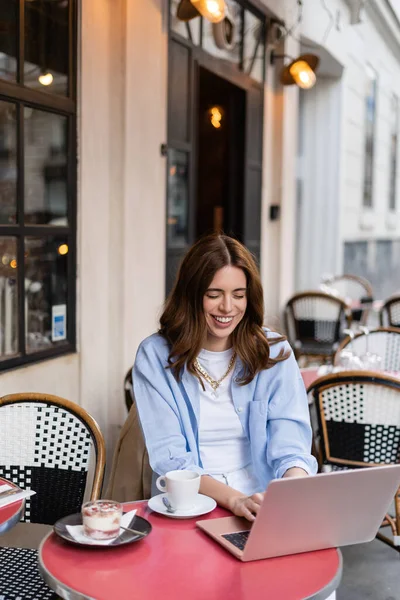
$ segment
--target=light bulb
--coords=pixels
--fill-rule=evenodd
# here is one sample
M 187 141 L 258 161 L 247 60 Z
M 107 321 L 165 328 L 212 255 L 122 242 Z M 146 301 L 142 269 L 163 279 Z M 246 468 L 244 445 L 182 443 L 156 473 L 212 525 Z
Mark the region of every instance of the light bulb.
M 65 255 L 67 254 L 69 249 L 67 244 L 61 244 L 58 248 L 58 253 L 61 255 Z
M 53 81 L 53 75 L 49 72 L 44 72 L 39 75 L 38 80 L 42 85 L 47 86 L 51 85 Z
M 210 121 L 213 127 L 217 129 L 221 128 L 221 123 L 223 115 L 223 113 L 222 109 L 216 106 L 215 106 L 211 108 L 210 107 L 209 113 L 210 117 Z
M 289 71 L 295 82 L 299 87 L 304 89 L 308 89 L 314 86 L 316 82 L 316 76 L 313 70 L 307 62 L 303 60 L 299 60 L 294 62 L 289 68 Z
M 225 13 L 226 7 L 225 0 L 190 0 L 192 4 L 202 16 L 208 20 L 213 23 L 217 23 L 223 20 Z

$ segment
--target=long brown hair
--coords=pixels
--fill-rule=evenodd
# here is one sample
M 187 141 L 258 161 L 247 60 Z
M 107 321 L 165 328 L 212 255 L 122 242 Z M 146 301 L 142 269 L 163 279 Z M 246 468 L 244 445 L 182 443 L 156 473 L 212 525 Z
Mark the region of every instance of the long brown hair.
M 248 384 L 259 371 L 269 368 L 288 357 L 289 353 L 282 350 L 275 359 L 270 358 L 270 345 L 286 340 L 281 336 L 268 340 L 262 328 L 264 319 L 264 310 L 263 291 L 257 267 L 252 255 L 242 244 L 233 238 L 222 234 L 212 234 L 202 238 L 191 247 L 181 263 L 174 286 L 167 300 L 160 321 L 159 333 L 167 340 L 170 346 L 170 351 L 168 359 L 169 367 L 173 369 L 174 375 L 178 380 L 185 363 L 190 373 L 197 376 L 193 363 L 202 348 L 207 330 L 205 316 L 203 310 L 203 298 L 217 271 L 226 266 L 233 266 L 242 269 L 245 274 L 247 282 L 247 306 L 244 316 L 232 333 L 233 347 L 244 366 L 244 374 L 239 383 Z

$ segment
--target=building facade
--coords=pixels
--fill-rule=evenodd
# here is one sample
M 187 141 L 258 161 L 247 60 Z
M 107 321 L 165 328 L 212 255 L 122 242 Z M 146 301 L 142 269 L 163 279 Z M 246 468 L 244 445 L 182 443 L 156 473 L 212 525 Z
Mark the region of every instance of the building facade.
M 166 292 L 180 256 L 199 233 L 221 225 L 240 236 L 259 257 L 269 323 L 278 326 L 283 305 L 294 290 L 317 286 L 323 273 L 359 269 L 361 274 L 378 273 L 377 263 L 396 265 L 400 235 L 397 161 L 397 103 L 400 69 L 400 25 L 388 1 L 372 0 L 358 23 L 361 2 L 331 0 L 328 11 L 321 0 L 272 0 L 229 3 L 231 13 L 242 25 L 235 29 L 240 50 L 217 40 L 208 23 L 192 20 L 190 29 L 173 19 L 175 3 L 164 0 L 86 0 L 71 7 L 72 0 L 63 0 L 59 7 L 69 11 L 70 63 L 59 70 L 59 92 L 52 94 L 36 86 L 33 97 L 27 94 L 28 80 L 22 79 L 23 92 L 15 85 L 0 84 L 1 100 L 24 106 L 18 122 L 26 133 L 24 177 L 32 172 L 30 191 L 23 189 L 23 176 L 18 179 L 23 212 L 31 201 L 32 211 L 43 183 L 53 211 L 51 220 L 34 223 L 0 223 L 0 238 L 53 238 L 57 241 L 36 254 L 25 245 L 15 249 L 17 265 L 24 264 L 14 315 L 24 316 L 17 346 L 1 346 L 0 394 L 27 391 L 50 392 L 78 402 L 98 420 L 111 450 L 126 414 L 123 398 L 123 378 L 132 365 L 139 342 L 156 329 Z M 317 86 L 305 91 L 281 85 L 279 75 L 288 58 L 271 59 L 271 52 L 294 57 L 307 50 L 320 56 Z M 35 273 L 46 260 L 52 265 L 46 281 L 67 281 L 48 294 L 44 318 L 48 347 L 29 348 L 43 338 L 28 337 L 27 324 L 32 322 L 33 334 L 41 329 L 30 316 L 36 308 L 26 289 L 35 293 Z M 222 186 L 237 198 L 228 205 L 209 194 L 222 182 L 217 176 L 213 188 L 204 188 L 199 173 L 212 173 L 215 165 L 221 170 L 228 160 Z M 219 131 L 210 121 L 225 118 L 224 101 L 234 105 L 234 117 L 224 142 L 206 137 Z M 38 179 L 41 146 L 46 143 L 46 178 Z M 39 135 L 44 112 L 51 121 L 49 142 Z M 63 92 L 63 73 L 69 73 L 69 92 Z M 43 68 L 34 51 L 29 61 Z M 212 127 L 201 133 L 203 116 Z M 28 0 L 24 10 L 33 10 L 36 0 Z M 1 313 L 3 333 L 6 327 L 4 306 Z M 4 279 L 11 280 L 10 270 L 3 272 Z M 384 294 L 391 285 L 380 283 Z M 9 116 L 3 129 L 9 133 Z M 69 122 L 68 134 L 62 120 Z

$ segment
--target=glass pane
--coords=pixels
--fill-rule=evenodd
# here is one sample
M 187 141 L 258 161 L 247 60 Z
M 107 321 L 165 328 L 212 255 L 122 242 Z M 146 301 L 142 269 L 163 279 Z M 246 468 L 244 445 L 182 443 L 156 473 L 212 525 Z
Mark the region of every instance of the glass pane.
M 263 22 L 249 11 L 246 9 L 244 20 L 244 40 L 243 63 L 243 71 L 252 77 L 252 78 L 261 83 L 264 81 L 264 56 L 265 52 L 264 37 L 264 31 Z
M 45 349 L 61 343 L 66 340 L 67 312 L 67 271 L 68 243 L 66 237 L 26 237 L 25 242 L 25 295 L 26 341 L 27 353 Z
M 169 248 L 179 248 L 184 247 L 188 242 L 188 216 L 189 194 L 189 179 L 188 175 L 189 169 L 189 158 L 187 153 L 171 149 L 168 153 L 168 203 L 167 226 L 167 243 Z
M 7 0 L 0 3 L 0 21 L 1 25 L 0 30 L 0 78 L 11 81 L 16 81 L 17 66 L 18 14 L 19 0 Z
M 190 40 L 193 44 L 198 45 L 200 44 L 200 36 L 201 18 L 199 17 L 192 19 L 188 22 L 183 22 L 177 18 L 177 9 L 179 4 L 181 0 L 171 0 L 170 5 L 170 26 L 171 30 L 180 35 L 186 39 Z
M 0 237 L 0 360 L 4 360 L 18 353 L 18 313 L 17 252 L 17 245 L 16 238 L 12 237 Z
M 390 161 L 389 198 L 389 210 L 396 210 L 397 180 L 398 175 L 397 172 L 397 163 L 398 141 L 398 112 L 399 108 L 398 97 L 393 94 L 391 101 L 391 123 L 390 146 Z
M 213 24 L 206 19 L 203 19 L 203 37 L 202 46 L 206 52 L 212 55 L 226 60 L 235 64 L 240 64 L 241 33 L 242 15 L 243 11 L 241 6 L 236 2 L 232 1 L 227 5 L 225 17 L 223 21 L 217 24 Z
M 25 194 L 25 222 L 29 224 L 40 224 L 67 225 L 67 156 L 66 152 L 67 140 L 67 117 L 25 107 L 24 114 L 25 172 L 24 176 Z
M 373 200 L 374 166 L 375 124 L 376 114 L 377 81 L 375 72 L 372 68 L 368 67 L 365 91 L 365 151 L 363 203 L 364 207 L 372 207 Z
M 0 101 L 0 224 L 12 224 L 16 222 L 17 171 L 17 143 L 16 120 L 16 108 L 14 104 L 3 102 Z
M 61 95 L 68 95 L 69 41 L 69 0 L 30 0 L 25 2 L 25 47 L 24 82 L 26 86 Z

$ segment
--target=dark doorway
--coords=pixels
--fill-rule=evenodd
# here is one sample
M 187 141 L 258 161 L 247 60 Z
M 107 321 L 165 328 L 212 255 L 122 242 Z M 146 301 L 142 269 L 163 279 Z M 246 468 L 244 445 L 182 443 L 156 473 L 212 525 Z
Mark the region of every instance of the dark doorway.
M 200 67 L 198 84 L 199 96 L 197 123 L 197 149 L 195 232 L 196 239 L 207 232 L 222 231 L 244 241 L 244 168 L 246 91 L 205 69 Z

